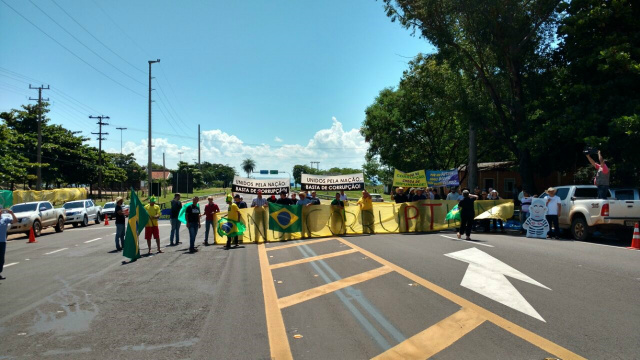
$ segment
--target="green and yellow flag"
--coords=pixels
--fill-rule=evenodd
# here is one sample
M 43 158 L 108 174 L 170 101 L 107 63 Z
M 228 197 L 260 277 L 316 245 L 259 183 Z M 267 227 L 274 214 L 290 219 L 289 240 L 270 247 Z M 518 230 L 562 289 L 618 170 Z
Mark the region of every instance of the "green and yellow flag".
M 293 233 L 302 231 L 302 205 L 282 205 L 273 203 L 269 203 L 269 229 L 272 230 L 284 233 Z
M 458 205 L 455 205 L 452 210 L 447 213 L 445 218 L 445 222 L 450 220 L 457 221 L 461 221 L 460 209 L 459 209 Z
M 217 233 L 221 236 L 231 236 L 229 237 L 239 236 L 243 235 L 246 229 L 246 227 L 242 222 L 238 221 L 231 220 L 224 217 L 218 221 L 217 228 Z
M 123 255 L 133 261 L 137 260 L 140 256 L 138 236 L 148 222 L 150 217 L 132 187 L 131 192 L 129 214 L 124 244 Z

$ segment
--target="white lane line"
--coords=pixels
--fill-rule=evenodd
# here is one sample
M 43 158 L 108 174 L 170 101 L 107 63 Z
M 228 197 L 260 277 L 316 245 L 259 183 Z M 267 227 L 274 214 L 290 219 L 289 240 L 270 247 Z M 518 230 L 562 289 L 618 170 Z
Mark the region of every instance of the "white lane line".
M 55 253 L 69 249 L 67 248 L 61 248 L 63 249 L 60 249 L 47 253 L 44 254 L 47 255 Z
M 20 263 L 19 262 L 15 262 L 13 263 L 5 264 L 4 267 L 7 267 L 15 265 Z
M 457 239 L 457 238 L 444 235 L 439 235 L 441 236 L 450 239 L 458 241 L 462 241 L 470 243 L 477 245 L 485 246 L 490 247 L 494 247 L 493 245 L 485 244 L 480 242 L 467 240 L 461 239 Z
M 571 240 L 578 243 L 589 244 L 599 246 L 614 248 L 625 250 L 630 250 L 623 246 L 618 246 L 602 244 L 595 243 L 583 241 L 573 240 Z M 640 253 L 639 251 L 638 253 Z
M 86 243 L 90 243 L 101 239 L 103 238 L 97 238 L 95 239 L 90 240 L 83 242 Z

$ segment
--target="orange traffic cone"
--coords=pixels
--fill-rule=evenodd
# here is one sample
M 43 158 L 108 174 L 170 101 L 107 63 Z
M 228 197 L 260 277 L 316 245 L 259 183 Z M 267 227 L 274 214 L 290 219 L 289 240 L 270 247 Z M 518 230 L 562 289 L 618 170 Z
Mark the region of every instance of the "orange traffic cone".
M 105 215 L 104 218 L 104 226 L 108 226 L 109 224 L 108 218 L 109 219 L 108 215 Z
M 636 222 L 635 224 L 633 236 L 631 246 L 627 248 L 630 249 L 640 250 L 640 232 L 639 223 Z
M 36 243 L 34 232 L 33 227 L 30 230 L 29 235 L 29 239 L 28 243 Z

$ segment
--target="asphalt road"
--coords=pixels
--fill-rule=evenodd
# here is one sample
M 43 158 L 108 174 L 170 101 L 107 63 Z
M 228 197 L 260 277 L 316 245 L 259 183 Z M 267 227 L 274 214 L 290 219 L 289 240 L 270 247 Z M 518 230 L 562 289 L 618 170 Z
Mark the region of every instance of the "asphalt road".
M 26 358 L 79 359 L 301 359 L 430 358 L 441 359 L 537 359 L 552 358 L 637 359 L 640 352 L 640 251 L 568 240 L 539 240 L 501 234 L 474 234 L 475 242 L 458 241 L 451 232 L 343 237 L 261 245 L 249 244 L 227 251 L 220 245 L 202 247 L 203 231 L 198 234 L 199 253 L 188 254 L 188 232 L 182 227 L 181 245 L 125 265 L 121 253 L 114 252 L 113 221 L 110 226 L 96 225 L 74 229 L 69 227 L 60 235 L 48 229 L 36 244 L 28 244 L 23 236 L 8 242 L 6 279 L 0 283 L 0 359 Z M 162 246 L 168 246 L 169 223 L 161 223 Z M 146 253 L 146 242 L 141 240 L 141 253 Z

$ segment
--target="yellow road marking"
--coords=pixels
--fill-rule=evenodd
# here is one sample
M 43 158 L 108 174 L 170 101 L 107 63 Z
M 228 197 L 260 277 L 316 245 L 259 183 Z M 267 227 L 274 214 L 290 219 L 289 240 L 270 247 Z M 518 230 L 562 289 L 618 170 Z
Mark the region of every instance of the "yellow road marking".
M 304 241 L 304 242 L 288 244 L 289 245 L 276 246 L 268 248 L 266 248 L 266 251 L 271 251 L 283 249 L 305 245 L 322 242 L 333 240 L 339 240 L 335 238 L 323 238 L 321 239 Z
M 335 291 L 360 283 L 388 273 L 393 270 L 385 266 L 383 266 L 378 268 L 362 273 L 336 281 L 288 296 L 279 299 L 278 301 L 280 309 L 288 307 Z
M 474 311 L 464 308 L 425 330 L 415 335 L 383 353 L 373 358 L 374 360 L 413 359 L 427 359 L 443 350 L 470 332 L 483 323 L 486 320 L 482 318 Z
M 370 258 L 391 269 L 411 280 L 442 296 L 464 308 L 475 311 L 480 316 L 509 332 L 538 347 L 556 356 L 565 360 L 574 359 L 586 359 L 566 349 L 544 338 L 473 303 L 457 295 L 390 262 L 364 249 L 341 238 L 336 238 L 341 242 L 357 250 Z
M 270 265 L 271 270 L 275 269 L 291 266 L 310 262 L 329 258 L 336 257 L 356 252 L 358 251 L 354 249 L 350 249 L 342 251 L 330 253 L 322 255 L 290 261 L 281 263 L 274 264 Z
M 266 319 L 267 328 L 270 348 L 270 352 L 272 359 L 282 360 L 293 359 L 287 336 L 282 314 L 278 305 L 278 300 L 276 290 L 273 281 L 273 277 L 270 269 L 265 247 L 265 243 L 259 245 L 259 259 L 261 271 L 263 292 L 264 296 Z

